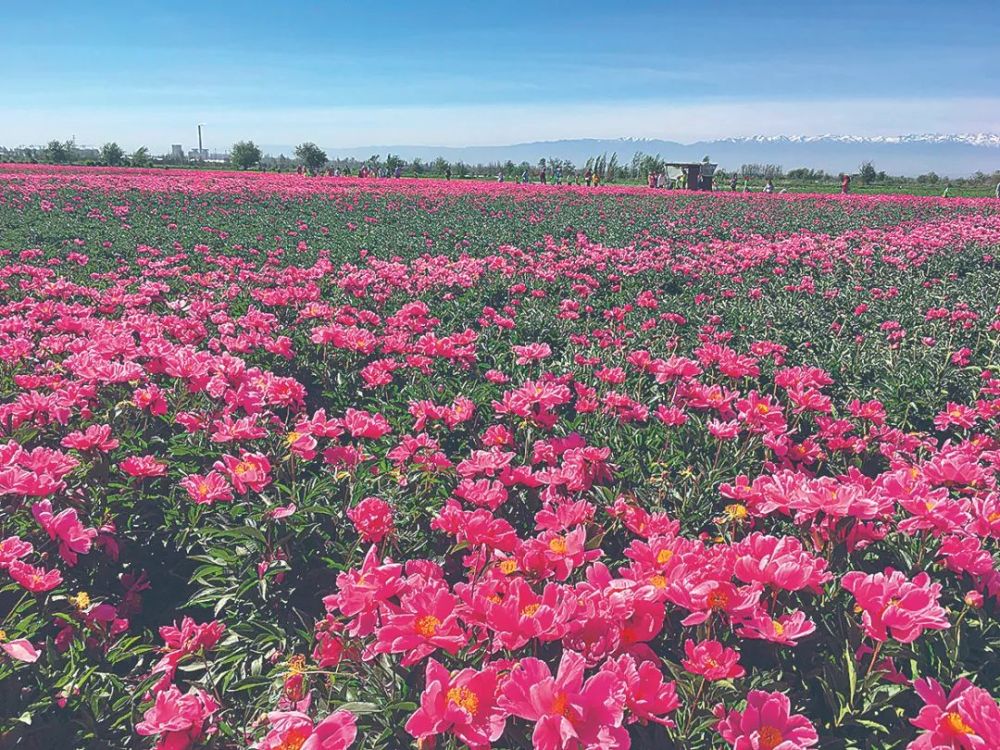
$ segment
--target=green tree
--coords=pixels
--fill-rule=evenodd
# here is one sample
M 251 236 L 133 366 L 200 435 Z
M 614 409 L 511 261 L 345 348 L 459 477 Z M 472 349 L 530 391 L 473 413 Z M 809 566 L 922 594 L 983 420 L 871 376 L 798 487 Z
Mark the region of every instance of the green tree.
M 869 185 L 875 182 L 877 178 L 877 173 L 871 161 L 867 161 L 860 164 L 859 171 L 860 177 L 864 185 Z
M 327 163 L 327 154 L 313 142 L 306 142 L 296 147 L 295 152 L 296 157 L 305 167 L 311 171 L 315 171 L 320 169 Z
M 231 149 L 230 160 L 232 164 L 242 170 L 246 170 L 259 164 L 262 157 L 262 153 L 259 147 L 252 141 L 241 141 L 234 144 Z M 325 163 L 325 153 L 323 160 Z
M 148 167 L 151 163 L 148 148 L 144 146 L 141 146 L 133 153 L 130 159 L 132 166 L 139 167 Z
M 57 140 L 52 140 L 47 145 L 45 151 L 45 159 L 52 163 L 59 164 L 68 162 L 70 158 L 70 150 L 67 143 L 65 144 Z
M 124 157 L 124 152 L 120 146 L 115 142 L 104 143 L 101 149 L 101 161 L 108 166 L 119 166 L 123 163 Z
M 401 168 L 405 165 L 405 161 L 397 155 L 387 153 L 385 164 L 387 172 L 392 175 L 397 166 Z
M 438 156 L 431 165 L 431 173 L 438 175 L 443 175 L 450 166 L 450 163 L 442 157 Z
M 618 164 L 618 157 L 615 151 L 607 163 L 606 170 L 606 180 L 609 182 L 614 182 L 618 174 L 619 167 Z

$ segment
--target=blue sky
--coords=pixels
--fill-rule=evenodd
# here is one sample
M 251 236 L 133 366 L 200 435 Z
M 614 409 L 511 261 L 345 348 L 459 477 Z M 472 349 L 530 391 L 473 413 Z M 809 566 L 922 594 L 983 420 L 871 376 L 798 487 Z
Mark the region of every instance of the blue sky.
M 684 141 L 749 134 L 972 132 L 1000 130 L 1000 3 L 907 1 L 829 2 L 500 2 L 250 2 L 175 2 L 13 3 L 3 8 L 0 54 L 0 145 L 18 145 L 74 136 L 83 144 L 114 139 L 129 147 L 147 143 L 155 152 L 174 142 L 193 143 L 194 124 L 204 121 L 207 145 L 224 148 L 239 137 L 277 145 L 311 139 L 326 145 L 408 144 L 475 145 L 580 137 L 656 137 Z

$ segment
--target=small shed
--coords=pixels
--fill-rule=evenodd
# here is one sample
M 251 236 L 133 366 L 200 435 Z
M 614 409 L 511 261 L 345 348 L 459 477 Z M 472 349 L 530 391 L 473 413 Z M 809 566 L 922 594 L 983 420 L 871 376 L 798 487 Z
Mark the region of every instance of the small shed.
M 664 166 L 677 168 L 684 172 L 687 189 L 692 190 L 700 190 L 711 191 L 713 188 L 713 183 L 714 175 L 718 165 L 714 163 L 704 162 L 683 162 L 673 163 L 667 162 Z

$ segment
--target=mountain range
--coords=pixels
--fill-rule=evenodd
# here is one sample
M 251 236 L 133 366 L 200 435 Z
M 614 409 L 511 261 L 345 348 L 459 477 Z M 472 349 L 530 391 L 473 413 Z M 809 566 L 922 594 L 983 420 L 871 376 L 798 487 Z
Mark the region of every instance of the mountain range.
M 735 170 L 745 163 L 780 164 L 786 171 L 800 167 L 825 170 L 832 173 L 856 172 L 862 162 L 871 161 L 877 169 L 895 175 L 913 176 L 933 172 L 944 177 L 965 177 L 978 171 L 989 173 L 1000 170 L 1000 133 L 977 133 L 973 134 L 909 134 L 889 136 L 817 135 L 757 136 L 709 140 L 686 144 L 668 140 L 640 138 L 554 140 L 495 146 L 466 146 L 376 145 L 346 148 L 324 146 L 330 158 L 368 158 L 375 154 L 395 154 L 407 160 L 420 159 L 426 162 L 442 157 L 453 163 L 484 164 L 511 161 L 516 164 L 525 161 L 533 165 L 543 158 L 568 160 L 579 166 L 595 155 L 617 153 L 619 164 L 630 163 L 637 152 L 675 161 L 701 161 L 705 155 L 726 170 Z M 293 155 L 294 145 L 262 145 L 264 153 Z

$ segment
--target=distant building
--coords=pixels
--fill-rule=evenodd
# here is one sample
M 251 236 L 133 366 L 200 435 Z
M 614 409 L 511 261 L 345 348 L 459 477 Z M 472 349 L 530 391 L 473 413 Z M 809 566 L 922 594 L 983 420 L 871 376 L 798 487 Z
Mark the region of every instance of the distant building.
M 185 157 L 183 148 L 181 144 L 173 144 L 171 147 L 171 158 L 178 161 L 183 161 Z
M 188 159 L 194 161 L 204 161 L 208 159 L 209 153 L 207 149 L 192 148 L 188 152 Z

